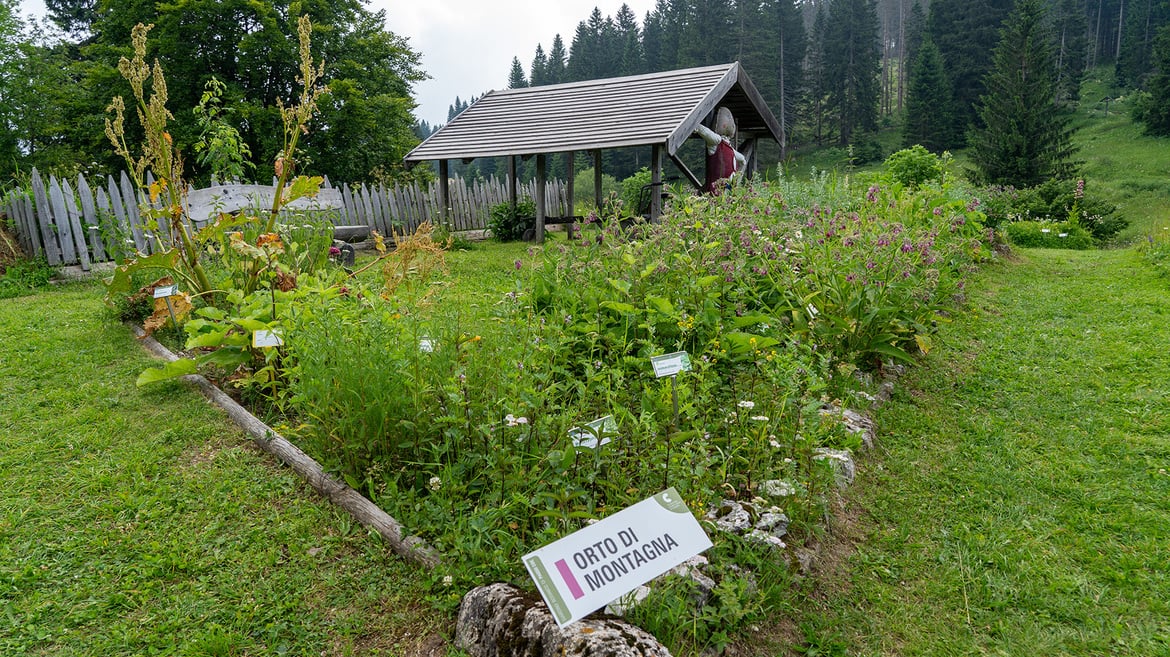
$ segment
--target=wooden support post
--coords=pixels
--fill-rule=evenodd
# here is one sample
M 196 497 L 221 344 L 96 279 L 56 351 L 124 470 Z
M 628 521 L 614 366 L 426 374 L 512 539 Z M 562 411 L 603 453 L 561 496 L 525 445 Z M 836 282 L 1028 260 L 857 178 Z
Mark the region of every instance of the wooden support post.
M 753 137 L 744 141 L 740 146 L 739 151 L 744 154 L 746 161 L 744 179 L 751 179 L 755 177 L 758 165 L 757 151 L 758 139 Z
M 536 207 L 535 240 L 538 244 L 543 244 L 545 228 L 545 219 L 547 214 L 546 201 L 546 155 L 542 153 L 536 155 L 536 196 L 535 203 Z
M 652 223 L 658 223 L 662 210 L 662 195 L 663 187 L 662 183 L 663 157 L 664 147 L 660 144 L 654 144 L 652 148 L 652 161 L 651 165 L 652 177 L 652 189 L 650 211 L 651 214 L 650 219 Z
M 573 196 L 574 198 L 574 161 L 575 151 L 569 151 L 566 154 L 566 209 L 564 216 L 575 216 Z M 568 230 L 571 238 L 572 228 L 570 223 Z
M 517 158 L 514 154 L 508 158 L 509 163 L 508 172 L 508 198 L 513 213 L 515 212 L 518 199 Z
M 449 227 L 450 222 L 450 202 L 449 173 L 448 160 L 444 159 L 439 160 L 439 198 L 442 226 Z
M 592 152 L 593 156 L 594 180 L 594 196 L 596 208 L 600 214 L 602 207 L 602 157 L 601 150 L 597 149 Z

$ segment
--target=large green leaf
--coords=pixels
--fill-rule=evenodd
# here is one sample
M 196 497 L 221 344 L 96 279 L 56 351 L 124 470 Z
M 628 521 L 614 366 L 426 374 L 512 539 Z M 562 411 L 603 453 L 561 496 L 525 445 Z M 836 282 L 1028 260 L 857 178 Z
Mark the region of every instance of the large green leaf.
M 140 387 L 152 383 L 168 380 L 195 373 L 197 372 L 197 366 L 194 360 L 186 358 L 182 358 L 167 363 L 161 367 L 152 367 L 141 372 L 135 384 Z
M 676 315 L 676 310 L 668 299 L 654 296 L 647 296 L 646 301 L 647 307 L 658 312 L 672 317 Z
M 176 267 L 180 255 L 177 249 L 158 252 L 149 256 L 140 257 L 114 269 L 113 275 L 105 280 L 106 290 L 106 301 L 111 302 L 114 294 L 130 292 L 132 288 L 132 275 L 139 271 L 149 269 L 165 269 L 177 274 Z

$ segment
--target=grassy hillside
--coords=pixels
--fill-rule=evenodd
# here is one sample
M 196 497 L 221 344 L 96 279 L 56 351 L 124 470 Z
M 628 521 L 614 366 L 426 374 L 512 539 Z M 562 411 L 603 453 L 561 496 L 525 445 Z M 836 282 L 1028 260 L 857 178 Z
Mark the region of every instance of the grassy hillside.
M 1120 211 L 1130 222 L 1130 227 L 1121 233 L 1116 241 L 1121 244 L 1133 242 L 1157 226 L 1170 224 L 1170 138 L 1149 137 L 1142 134 L 1142 127 L 1130 118 L 1132 103 L 1128 92 L 1113 87 L 1113 73 L 1111 67 L 1100 67 L 1090 72 L 1082 86 L 1082 99 L 1073 121 L 1076 132 L 1073 139 L 1079 150 L 1077 158 L 1083 162 L 1081 172 L 1087 181 L 1088 193 L 1102 198 L 1118 206 Z M 803 177 L 814 167 L 820 170 L 844 170 L 845 152 L 835 147 L 799 149 L 786 168 L 789 175 Z M 900 123 L 894 122 L 885 127 L 876 137 L 887 155 L 900 147 Z M 954 151 L 954 171 L 961 171 L 969 165 L 965 150 Z M 871 163 L 855 168 L 858 174 L 880 170 L 881 163 Z

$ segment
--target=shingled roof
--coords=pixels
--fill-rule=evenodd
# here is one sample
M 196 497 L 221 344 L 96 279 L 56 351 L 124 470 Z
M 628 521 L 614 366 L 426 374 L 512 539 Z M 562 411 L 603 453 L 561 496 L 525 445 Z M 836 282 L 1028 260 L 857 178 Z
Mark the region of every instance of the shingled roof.
M 673 156 L 701 122 L 718 106 L 728 106 L 737 121 L 740 139 L 770 138 L 779 142 L 779 124 L 738 62 L 728 64 L 624 77 L 489 92 L 405 156 L 408 165 L 424 161 L 552 153 L 652 145 L 665 146 L 667 155 Z

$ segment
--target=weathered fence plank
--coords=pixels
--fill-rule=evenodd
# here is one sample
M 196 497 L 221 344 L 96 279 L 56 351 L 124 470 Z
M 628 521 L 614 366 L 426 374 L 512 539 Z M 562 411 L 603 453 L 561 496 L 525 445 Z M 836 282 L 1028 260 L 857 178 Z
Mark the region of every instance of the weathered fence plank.
M 82 174 L 78 174 L 77 183 L 77 190 L 82 212 L 83 227 L 89 240 L 94 262 L 103 262 L 107 260 L 102 239 L 100 222 L 95 204 L 94 194 L 85 178 Z
M 50 265 L 62 265 L 62 252 L 57 240 L 57 233 L 52 222 L 52 212 L 44 182 L 35 168 L 32 173 L 31 181 L 35 202 L 35 206 L 38 216 L 38 225 L 45 251 L 46 257 Z
M 153 245 L 149 244 L 145 238 L 141 220 L 141 215 L 138 204 L 138 196 L 128 177 L 124 170 L 121 175 L 120 184 L 122 206 L 125 212 L 128 225 L 138 251 L 148 255 L 153 252 Z
M 61 250 L 61 264 L 70 265 L 76 263 L 78 259 L 73 240 L 72 232 L 65 205 L 63 193 L 58 182 L 55 177 L 50 176 L 48 189 L 49 203 L 53 224 L 56 228 Z
M 73 243 L 81 266 L 84 271 L 90 271 L 90 260 L 85 231 L 80 220 L 80 214 L 76 200 L 76 195 L 68 181 L 61 181 L 61 188 L 65 203 L 65 208 L 71 233 L 73 238 Z

